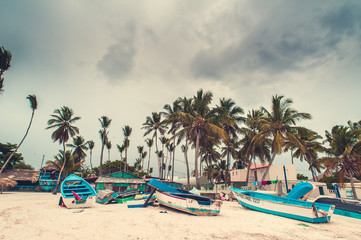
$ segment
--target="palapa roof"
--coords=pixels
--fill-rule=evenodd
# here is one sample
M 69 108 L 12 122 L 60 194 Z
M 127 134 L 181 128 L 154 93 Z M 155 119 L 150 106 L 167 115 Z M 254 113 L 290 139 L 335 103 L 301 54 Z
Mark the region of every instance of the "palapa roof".
M 40 171 L 36 170 L 20 169 L 11 169 L 13 170 L 8 170 L 2 173 L 1 172 L 0 179 L 4 178 L 8 178 L 17 181 L 30 181 L 33 183 L 37 182 L 38 180 Z

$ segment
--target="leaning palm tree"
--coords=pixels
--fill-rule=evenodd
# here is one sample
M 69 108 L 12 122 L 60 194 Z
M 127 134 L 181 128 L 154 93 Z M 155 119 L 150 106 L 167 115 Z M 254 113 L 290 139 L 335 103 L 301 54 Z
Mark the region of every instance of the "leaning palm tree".
M 10 67 L 11 62 L 12 58 L 11 52 L 7 50 L 2 46 L 0 48 L 0 93 L 2 93 L 4 85 L 4 80 L 3 76 L 4 72 L 8 70 Z
M 125 138 L 124 142 L 125 148 L 125 159 L 124 172 L 128 171 L 127 170 L 128 160 L 128 155 L 127 157 L 128 150 L 130 143 L 130 142 L 129 138 L 132 132 L 132 128 L 130 126 L 126 125 L 122 130 L 123 130 L 123 134 Z
M 103 174 L 103 157 L 104 147 L 107 141 L 108 132 L 107 130 L 110 126 L 112 120 L 108 117 L 107 116 L 103 116 L 98 119 L 101 124 L 101 128 L 103 128 L 99 130 L 99 132 L 102 142 L 101 150 L 100 163 L 99 172 L 99 176 L 102 176 Z
M 90 152 L 90 162 L 91 172 L 93 172 L 92 161 L 92 151 L 95 145 L 94 141 L 91 140 L 87 142 L 88 144 L 88 145 Z
M 154 140 L 149 138 L 145 140 L 146 143 L 149 149 L 149 157 L 148 162 L 147 171 L 149 174 L 150 159 L 151 153 L 151 149 L 153 145 Z
M 290 107 L 293 102 L 291 99 L 282 100 L 284 96 L 277 96 L 277 95 L 272 98 L 272 111 L 268 111 L 267 109 L 263 107 L 261 108 L 265 115 L 259 118 L 260 131 L 254 139 L 255 142 L 259 142 L 264 140 L 265 138 L 269 137 L 272 139 L 271 152 L 272 156 L 259 184 L 260 188 L 262 185 L 262 183 L 265 179 L 274 160 L 276 156 L 282 153 L 287 142 L 297 147 L 303 148 L 297 136 L 298 127 L 296 126 L 296 122 L 300 120 L 307 119 L 311 119 L 311 115 L 308 113 L 301 113 Z
M 32 113 L 30 121 L 27 129 L 24 136 L 16 148 L 11 154 L 5 162 L 0 171 L 0 176 L 1 174 L 12 157 L 17 151 L 20 147 L 28 134 L 29 131 L 32 123 L 35 111 L 37 109 L 38 105 L 37 100 L 35 95 L 28 95 L 27 98 L 29 100 L 31 109 L 32 109 Z
M 152 117 L 148 116 L 146 117 L 146 121 L 143 125 L 142 129 L 144 129 L 147 131 L 144 133 L 144 137 L 145 136 L 153 132 L 153 134 L 152 139 L 155 141 L 156 151 L 158 157 L 158 161 L 159 177 L 161 177 L 161 167 L 162 169 L 161 160 L 161 156 L 160 156 L 157 142 L 158 140 L 158 133 L 162 135 L 166 132 L 166 127 L 164 121 L 161 120 L 161 114 L 154 112 L 152 112 Z
M 330 155 L 320 159 L 326 168 L 325 173 L 335 171 L 336 173 L 336 177 L 339 179 L 340 183 L 343 183 L 345 177 L 350 179 L 351 186 L 354 198 L 358 199 L 355 188 L 354 183 L 354 177 L 361 175 L 361 130 L 357 129 L 350 129 L 349 127 L 341 126 L 336 126 L 332 128 L 331 133 L 326 130 L 326 142 L 330 145 L 326 152 Z
M 73 110 L 66 106 L 64 106 L 60 109 L 56 109 L 51 116 L 52 117 L 48 122 L 48 127 L 45 129 L 55 129 L 51 136 L 53 142 L 59 141 L 58 142 L 63 145 L 63 152 L 66 153 L 66 143 L 69 139 L 69 138 L 74 136 L 79 133 L 79 129 L 73 125 L 76 121 L 80 119 L 80 117 L 74 117 Z M 57 194 L 57 189 L 58 189 L 62 173 L 64 169 L 67 160 L 65 154 L 64 158 L 63 165 L 60 171 L 56 187 L 55 188 L 53 194 Z

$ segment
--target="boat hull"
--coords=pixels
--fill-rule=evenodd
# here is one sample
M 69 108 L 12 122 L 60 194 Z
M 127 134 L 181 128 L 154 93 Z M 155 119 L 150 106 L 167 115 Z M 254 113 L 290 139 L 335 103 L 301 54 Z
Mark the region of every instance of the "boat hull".
M 197 203 L 199 202 L 193 199 L 185 198 L 184 198 L 173 195 L 170 193 L 163 192 L 161 191 L 157 191 L 157 199 L 159 203 L 160 204 L 167 207 L 194 215 L 201 216 L 214 216 L 219 214 L 220 212 L 220 208 L 222 203 L 218 201 L 216 201 L 209 205 L 202 205 Z
M 327 196 L 320 196 L 314 201 L 317 202 L 322 203 L 335 205 L 334 215 L 335 214 L 354 218 L 361 219 L 361 201 L 357 200 L 345 199 L 335 198 Z
M 87 199 L 83 200 L 77 200 L 74 198 L 63 198 L 63 202 L 66 207 L 70 209 L 83 208 L 87 208 L 92 207 L 95 205 L 95 201 L 96 197 L 94 196 L 89 196 Z
M 92 207 L 95 203 L 96 198 L 97 194 L 93 187 L 90 184 L 80 177 L 73 174 L 64 179 L 61 185 L 62 201 L 63 205 L 68 208 L 85 208 Z
M 330 221 L 334 210 L 334 206 L 326 204 L 316 204 L 312 206 L 313 202 L 308 202 L 297 200 L 289 199 L 277 196 L 269 195 L 265 194 L 257 193 L 250 191 L 233 188 L 230 188 L 240 204 L 244 207 L 258 211 L 279 216 L 290 218 L 307 222 L 314 223 L 319 223 L 326 222 Z

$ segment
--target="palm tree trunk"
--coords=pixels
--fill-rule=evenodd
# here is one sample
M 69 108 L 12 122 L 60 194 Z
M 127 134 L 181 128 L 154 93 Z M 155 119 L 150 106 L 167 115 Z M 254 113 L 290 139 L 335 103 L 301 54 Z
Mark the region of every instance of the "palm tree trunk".
M 128 147 L 126 147 L 125 149 L 125 153 L 124 164 L 125 162 L 123 172 L 127 172 L 127 151 Z
M 103 158 L 104 144 L 104 138 L 103 136 L 103 141 L 101 151 L 100 165 L 99 170 L 99 176 L 102 176 L 103 174 L 103 165 L 102 167 L 103 163 Z
M 12 157 L 17 151 L 22 144 L 28 134 L 30 128 L 33 120 L 34 114 L 35 111 L 33 109 L 32 114 L 28 127 L 24 136 L 21 141 L 17 147 L 11 154 L 6 161 L 2 167 L 0 171 L 0 176 L 1 174 Z
M 174 175 L 174 168 L 175 154 L 176 145 L 175 144 L 175 137 L 173 140 L 174 147 L 173 152 L 172 167 L 172 175 L 171 180 L 173 183 Z
M 90 163 L 91 171 L 93 171 L 92 162 L 92 150 L 90 150 Z
M 197 132 L 196 142 L 195 153 L 195 171 L 196 185 L 197 189 L 200 189 L 200 186 L 198 174 L 198 160 L 199 148 L 200 134 L 198 129 Z
M 225 183 L 227 187 L 228 186 L 229 178 L 229 172 L 230 156 L 230 152 L 228 148 L 227 150 L 227 156 L 226 171 L 226 179 Z
M 352 174 L 349 174 L 348 170 L 347 173 L 348 177 L 349 175 L 352 190 L 354 199 L 358 200 L 356 199 L 358 199 L 356 192 L 355 185 L 354 187 L 354 182 Z
M 189 191 L 190 187 L 190 178 L 189 167 L 189 163 L 187 154 L 188 148 L 188 138 L 186 138 L 185 149 L 184 154 L 186 166 L 187 176 L 187 188 Z
M 262 183 L 265 179 L 269 171 L 270 167 L 271 167 L 276 155 L 276 153 L 273 153 L 273 155 L 270 161 L 268 166 L 267 167 L 265 172 L 262 177 L 261 182 L 260 180 L 259 185 L 260 189 L 262 187 Z
M 147 171 L 149 174 L 150 161 L 151 155 L 150 157 L 151 153 L 151 146 L 149 149 L 149 155 L 148 164 Z
M 63 164 L 58 177 L 57 184 L 53 192 L 54 195 L 58 194 L 57 193 L 57 189 L 59 188 L 60 180 L 62 176 L 63 171 L 65 167 L 66 161 L 65 145 L 65 142 L 63 142 Z
M 248 157 L 247 161 L 246 161 L 248 164 L 247 169 L 246 182 L 248 185 L 249 180 L 249 176 L 251 165 L 251 159 L 254 157 Z

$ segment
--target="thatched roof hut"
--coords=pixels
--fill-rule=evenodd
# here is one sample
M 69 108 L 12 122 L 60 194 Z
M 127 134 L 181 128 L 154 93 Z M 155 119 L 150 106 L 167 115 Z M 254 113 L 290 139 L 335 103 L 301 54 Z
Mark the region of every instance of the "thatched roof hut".
M 18 184 L 17 182 L 9 178 L 1 178 L 0 181 L 0 185 L 1 193 L 3 192 L 4 188 L 11 188 Z
M 4 178 L 8 178 L 17 181 L 20 185 L 20 182 L 25 182 L 36 183 L 38 180 L 40 171 L 24 169 L 11 169 L 13 170 L 8 170 L 4 172 L 0 175 L 0 179 Z

